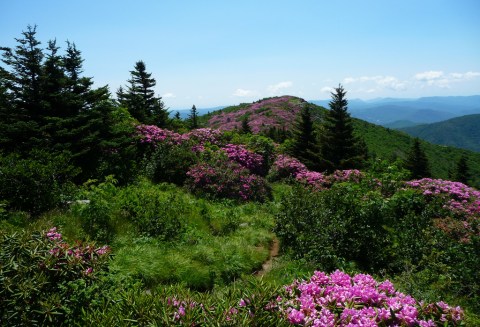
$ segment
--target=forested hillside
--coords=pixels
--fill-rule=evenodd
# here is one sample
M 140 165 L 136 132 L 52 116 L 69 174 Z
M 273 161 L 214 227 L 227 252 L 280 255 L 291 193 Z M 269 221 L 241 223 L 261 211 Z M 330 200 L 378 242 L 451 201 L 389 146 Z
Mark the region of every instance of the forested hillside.
M 480 152 L 480 117 L 479 113 L 474 115 L 467 115 L 432 124 L 419 125 L 417 126 L 402 128 L 400 129 L 408 134 L 425 140 L 432 143 L 466 149 L 471 151 Z

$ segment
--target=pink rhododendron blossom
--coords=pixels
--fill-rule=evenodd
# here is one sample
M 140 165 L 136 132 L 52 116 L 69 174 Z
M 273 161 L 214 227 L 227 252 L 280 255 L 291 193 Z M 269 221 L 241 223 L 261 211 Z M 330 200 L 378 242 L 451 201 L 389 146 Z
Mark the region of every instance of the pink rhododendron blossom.
M 447 322 L 454 326 L 459 325 L 463 318 L 463 311 L 458 307 L 451 307 L 443 302 L 427 305 L 418 302 L 410 296 L 394 290 L 390 281 L 378 282 L 371 276 L 364 274 L 358 274 L 352 277 L 345 273 L 338 270 L 329 275 L 317 271 L 308 281 L 295 281 L 290 285 L 285 286 L 283 298 L 277 302 L 279 312 L 285 316 L 291 324 L 311 326 L 433 326 L 434 321 L 440 323 Z

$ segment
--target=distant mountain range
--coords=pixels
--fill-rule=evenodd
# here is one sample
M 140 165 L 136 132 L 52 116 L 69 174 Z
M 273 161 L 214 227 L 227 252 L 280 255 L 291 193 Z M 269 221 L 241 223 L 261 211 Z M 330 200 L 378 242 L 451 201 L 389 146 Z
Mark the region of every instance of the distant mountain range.
M 416 126 L 401 128 L 400 129 L 408 134 L 436 144 L 458 147 L 478 152 L 480 152 L 480 114 L 475 114 L 458 117 L 437 123 L 420 125 Z
M 480 95 L 472 96 L 456 96 L 434 97 L 426 97 L 415 99 L 381 98 L 367 101 L 358 99 L 349 100 L 349 111 L 353 117 L 384 126 L 400 128 L 420 124 L 426 124 L 438 122 L 461 116 L 473 114 L 480 114 Z M 314 100 L 309 102 L 311 102 L 328 108 L 329 100 Z

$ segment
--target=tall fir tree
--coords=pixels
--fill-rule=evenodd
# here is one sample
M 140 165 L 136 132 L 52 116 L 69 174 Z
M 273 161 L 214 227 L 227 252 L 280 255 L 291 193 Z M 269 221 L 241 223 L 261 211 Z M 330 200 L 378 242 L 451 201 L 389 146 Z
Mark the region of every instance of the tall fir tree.
M 42 115 L 41 86 L 42 64 L 44 55 L 39 42 L 36 38 L 36 27 L 28 26 L 26 31 L 22 31 L 22 38 L 16 38 L 17 46 L 13 49 L 6 47 L 1 47 L 2 55 L 2 61 L 8 69 L 2 68 L 0 74 L 0 85 L 5 88 L 4 101 L 8 101 L 8 105 L 2 109 L 1 115 L 3 118 L 0 124 L 0 137 L 2 148 L 8 152 L 16 151 L 24 153 L 42 144 L 41 120 Z
M 302 108 L 294 126 L 293 137 L 293 141 L 289 153 L 306 165 L 309 169 L 316 170 L 322 170 L 321 159 L 319 155 L 319 148 L 315 131 L 314 124 L 312 117 L 311 109 L 308 104 Z
M 240 132 L 243 134 L 252 134 L 252 131 L 249 122 L 249 118 L 250 117 L 246 116 L 242 119 L 241 124 L 241 128 Z
M 137 61 L 135 65 L 134 70 L 130 71 L 131 77 L 127 82 L 130 83 L 126 86 L 126 90 L 120 87 L 117 93 L 117 98 L 121 105 L 126 107 L 134 118 L 136 118 L 140 123 L 156 125 L 160 127 L 165 127 L 168 122 L 168 111 L 165 107 L 161 97 L 156 97 L 153 88 L 155 87 L 156 83 L 155 79 L 151 77 L 152 73 L 147 73 L 145 63 L 142 61 Z
M 358 168 L 362 166 L 366 157 L 364 142 L 354 135 L 354 130 L 352 120 L 348 110 L 348 101 L 346 98 L 346 92 L 341 84 L 331 93 L 332 99 L 329 103 L 330 110 L 327 111 L 322 125 L 321 146 L 321 154 L 328 170 Z
M 455 180 L 464 184 L 468 184 L 468 182 L 471 177 L 468 164 L 467 161 L 467 157 L 464 153 L 460 158 L 457 163 L 455 172 L 454 177 Z
M 198 115 L 197 110 L 195 105 L 193 105 L 190 111 L 190 113 L 188 119 L 190 127 L 190 129 L 194 129 L 198 128 Z
M 406 159 L 405 164 L 405 168 L 410 171 L 412 179 L 418 179 L 432 176 L 431 175 L 428 158 L 425 153 L 421 146 L 419 139 L 415 137 L 414 142 Z

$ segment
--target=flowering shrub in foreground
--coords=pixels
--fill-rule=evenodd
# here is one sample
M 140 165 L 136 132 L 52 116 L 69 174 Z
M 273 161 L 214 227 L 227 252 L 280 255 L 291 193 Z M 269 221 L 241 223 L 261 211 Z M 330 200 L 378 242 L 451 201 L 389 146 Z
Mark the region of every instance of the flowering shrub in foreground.
M 97 248 L 92 244 L 77 244 L 72 246 L 65 242 L 55 227 L 46 232 L 36 232 L 31 234 L 25 231 L 19 233 L 7 234 L 0 231 L 0 326 L 49 326 L 71 325 L 81 315 L 82 311 L 90 307 L 100 293 L 102 282 L 100 278 L 96 278 L 100 272 L 107 269 L 110 248 L 105 246 Z
M 251 200 L 258 201 L 262 201 L 270 197 L 270 189 L 265 180 L 259 176 L 250 174 L 249 170 L 232 161 L 227 161 L 219 159 L 214 163 L 201 163 L 193 166 L 187 173 L 188 178 L 186 182 L 187 187 L 194 192 L 203 192 L 216 197 L 225 198 L 237 199 L 245 201 Z
M 57 232 L 57 228 L 53 226 L 46 234 L 46 238 L 50 241 L 52 246 L 48 253 L 52 256 L 46 261 L 46 268 L 56 271 L 65 275 L 67 273 L 73 276 L 77 276 L 83 275 L 88 276 L 93 274 L 97 269 L 100 270 L 105 263 L 109 253 L 111 252 L 110 247 L 104 246 L 97 248 L 88 244 L 86 245 L 78 243 L 73 246 L 64 241 L 61 234 Z
M 318 271 L 307 281 L 296 281 L 292 284 L 285 287 L 284 297 L 277 297 L 277 306 L 281 313 L 286 316 L 290 323 L 307 326 L 411 326 L 431 327 L 440 326 L 457 326 L 462 323 L 463 311 L 459 306 L 454 308 L 443 302 L 428 304 L 420 302 L 409 296 L 395 290 L 393 284 L 387 280 L 382 282 L 377 282 L 369 275 L 359 274 L 352 277 L 338 270 L 329 275 Z

